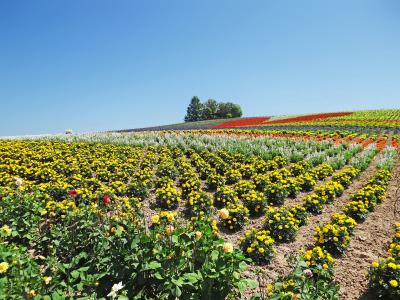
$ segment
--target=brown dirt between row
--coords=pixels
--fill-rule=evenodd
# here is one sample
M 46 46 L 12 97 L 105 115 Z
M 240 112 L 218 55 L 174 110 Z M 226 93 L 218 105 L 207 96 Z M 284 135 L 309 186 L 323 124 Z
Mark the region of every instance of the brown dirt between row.
M 333 203 L 326 205 L 321 215 L 313 215 L 309 216 L 307 225 L 300 227 L 296 238 L 293 242 L 281 244 L 276 247 L 276 257 L 272 263 L 262 268 L 263 276 L 262 274 L 260 284 L 264 286 L 269 283 L 276 281 L 278 277 L 289 274 L 293 267 L 290 265 L 287 260 L 290 255 L 297 255 L 301 250 L 305 250 L 313 247 L 315 243 L 313 238 L 314 230 L 317 226 L 327 222 L 330 220 L 332 213 L 341 212 L 343 208 L 350 199 L 350 196 L 363 186 L 372 176 L 374 174 L 376 163 L 376 156 L 374 159 L 366 170 L 360 174 L 359 178 L 355 179 L 351 185 L 344 192 L 341 196 L 335 199 Z
M 334 278 L 340 287 L 340 298 L 348 300 L 358 299 L 371 300 L 377 298 L 372 295 L 368 289 L 368 283 L 367 272 L 372 262 L 387 256 L 387 250 L 394 233 L 394 224 L 400 222 L 400 214 L 397 212 L 399 203 L 397 190 L 398 191 L 400 167 L 400 161 L 397 161 L 394 172 L 393 178 L 388 188 L 387 197 L 385 201 L 377 206 L 375 210 L 367 217 L 366 221 L 358 225 L 354 231 L 354 235 L 350 242 L 350 246 L 348 251 L 344 257 L 335 260 L 334 269 L 335 271 Z

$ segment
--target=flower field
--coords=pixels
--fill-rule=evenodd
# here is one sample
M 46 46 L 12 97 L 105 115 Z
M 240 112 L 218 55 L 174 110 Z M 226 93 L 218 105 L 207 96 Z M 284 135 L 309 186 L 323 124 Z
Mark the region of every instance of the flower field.
M 346 112 L 315 113 L 302 115 L 284 115 L 257 117 L 252 117 L 225 119 L 215 119 L 203 121 L 181 123 L 161 126 L 135 129 L 118 130 L 117 132 L 130 132 L 176 130 L 196 130 L 219 129 L 217 130 L 232 128 L 238 129 L 287 130 L 304 130 L 321 131 L 331 130 L 335 131 L 376 132 L 383 130 L 390 131 L 397 135 L 400 131 L 400 109 L 382 109 L 380 110 L 369 110 Z
M 160 130 L 129 133 L 107 133 L 0 139 L 0 299 L 293 299 L 359 299 L 363 297 L 400 299 L 400 241 L 397 187 L 399 183 L 398 133 L 376 125 L 383 121 L 379 112 L 364 113 L 324 114 L 271 121 L 267 118 L 251 118 L 222 123 L 219 130 L 209 129 Z M 326 122 L 359 124 L 361 119 L 381 130 L 316 130 L 280 129 L 264 124 L 280 124 Z M 394 122 L 384 123 L 393 129 L 400 116 L 395 110 L 387 117 Z M 263 128 L 247 129 L 241 127 L 261 124 Z

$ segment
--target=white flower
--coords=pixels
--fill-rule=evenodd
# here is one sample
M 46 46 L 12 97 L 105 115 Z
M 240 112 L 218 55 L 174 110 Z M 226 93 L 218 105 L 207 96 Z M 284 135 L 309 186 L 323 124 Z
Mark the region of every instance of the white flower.
M 115 297 L 117 296 L 117 292 L 123 288 L 125 286 L 121 283 L 123 282 L 119 282 L 118 284 L 114 284 L 111 289 L 111 292 L 106 296 L 111 297 Z
M 230 243 L 226 242 L 225 244 L 224 242 L 223 249 L 225 253 L 231 253 L 233 251 L 233 247 L 232 243 Z
M 17 186 L 21 186 L 23 184 L 23 180 L 17 177 L 14 177 L 15 183 Z
M 312 277 L 313 275 L 312 271 L 309 269 L 307 269 L 303 271 L 303 274 L 308 277 Z

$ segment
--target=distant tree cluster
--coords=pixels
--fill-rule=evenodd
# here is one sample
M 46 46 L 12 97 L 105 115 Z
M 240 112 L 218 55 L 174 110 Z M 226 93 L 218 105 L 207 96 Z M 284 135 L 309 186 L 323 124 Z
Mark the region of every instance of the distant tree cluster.
M 242 110 L 240 105 L 229 102 L 218 102 L 214 99 L 210 99 L 202 103 L 198 97 L 194 96 L 191 101 L 187 109 L 187 113 L 183 121 L 188 122 L 206 120 L 216 119 L 231 118 L 242 117 Z

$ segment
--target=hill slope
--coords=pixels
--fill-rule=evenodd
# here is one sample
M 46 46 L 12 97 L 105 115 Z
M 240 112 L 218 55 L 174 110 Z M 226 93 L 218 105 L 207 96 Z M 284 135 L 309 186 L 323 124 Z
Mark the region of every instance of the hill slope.
M 400 128 L 400 109 L 383 109 L 381 110 L 365 110 L 349 112 L 336 112 L 318 113 L 302 115 L 263 116 L 259 117 L 251 117 L 227 119 L 219 119 L 191 122 L 179 123 L 167 125 L 142 128 L 119 130 L 119 132 L 171 130 L 184 130 L 207 129 L 236 128 L 252 128 L 265 129 L 270 127 L 283 129 L 298 128 L 307 128 L 311 126 L 314 129 L 320 129 L 340 127 L 366 127 L 393 128 Z

